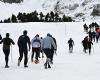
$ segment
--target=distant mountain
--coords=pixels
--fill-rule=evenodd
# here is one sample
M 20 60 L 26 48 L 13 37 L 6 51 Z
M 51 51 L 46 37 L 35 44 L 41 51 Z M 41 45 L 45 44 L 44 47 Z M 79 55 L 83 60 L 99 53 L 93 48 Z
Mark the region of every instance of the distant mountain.
M 83 21 L 87 20 L 88 21 L 92 19 L 92 20 L 96 20 L 100 19 L 100 0 L 46 0 L 43 5 L 42 5 L 45 10 L 52 10 L 59 13 L 60 14 L 65 14 L 69 16 L 74 17 L 72 18 L 78 21 Z
M 18 4 L 7 4 L 7 3 L 5 4 L 1 2 L 0 3 L 0 7 L 1 5 L 0 9 L 2 12 L 0 14 L 1 15 L 0 19 L 3 19 L 11 16 L 12 14 L 12 13 L 16 15 L 17 14 L 19 13 L 17 12 L 31 12 L 35 10 L 40 11 L 38 12 L 43 12 L 44 14 L 48 12 L 53 11 L 59 13 L 59 15 L 66 14 L 64 15 L 71 16 L 74 20 L 79 21 L 86 21 L 95 20 L 99 20 L 100 18 L 100 0 L 24 0 L 22 3 Z

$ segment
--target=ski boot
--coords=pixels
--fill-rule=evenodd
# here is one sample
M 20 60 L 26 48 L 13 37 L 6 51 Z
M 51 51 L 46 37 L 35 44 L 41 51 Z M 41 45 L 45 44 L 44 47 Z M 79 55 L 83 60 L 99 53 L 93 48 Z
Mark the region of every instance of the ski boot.
M 38 64 L 39 62 L 39 60 L 35 60 L 35 64 Z
M 44 64 L 45 69 L 47 69 L 47 63 Z
M 5 68 L 9 68 L 9 66 L 7 65 L 5 65 Z

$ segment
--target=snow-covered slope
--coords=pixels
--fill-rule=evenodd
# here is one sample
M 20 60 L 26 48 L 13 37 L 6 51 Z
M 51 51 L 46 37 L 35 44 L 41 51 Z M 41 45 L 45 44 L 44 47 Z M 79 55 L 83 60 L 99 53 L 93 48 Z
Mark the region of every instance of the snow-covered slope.
M 0 80 L 99 80 L 100 78 L 100 40 L 98 44 L 94 42 L 94 44 L 92 48 L 92 52 L 91 55 L 83 53 L 83 48 L 81 42 L 86 35 L 86 34 L 83 29 L 83 23 L 21 23 L 17 24 L 15 23 L 13 24 L 0 24 L 0 32 L 3 37 L 5 37 L 6 32 L 8 32 L 10 33 L 10 37 L 15 41 L 15 45 L 11 47 L 11 51 L 9 58 L 9 64 L 10 68 L 9 69 L 5 69 L 4 66 L 5 66 L 4 55 L 2 50 L 2 46 L 0 43 Z M 24 66 L 23 59 L 19 68 L 17 65 L 17 62 L 19 55 L 17 43 L 18 37 L 22 34 L 23 30 L 28 30 L 28 34 L 31 39 L 38 33 L 40 36 L 45 37 L 47 33 L 51 33 L 57 40 L 58 49 L 57 50 L 57 55 L 58 56 L 54 55 L 54 64 L 53 64 L 51 69 L 49 69 L 45 70 L 44 67 L 45 58 L 39 58 L 40 62 L 39 64 L 35 64 L 31 62 L 30 55 L 31 55 L 31 51 L 30 50 L 28 57 L 29 57 L 28 66 L 30 67 L 26 68 L 22 67 Z M 72 37 L 75 43 L 74 48 L 74 50 L 72 54 L 69 54 L 68 50 L 68 46 L 67 42 L 70 37 Z M 13 62 L 11 60 L 11 54 L 12 52 L 12 56 Z M 88 23 L 87 23 L 88 25 L 90 24 Z
M 70 16 L 77 21 L 82 21 L 87 20 L 85 21 L 94 20 L 99 20 L 100 18 L 100 17 L 96 16 L 98 17 L 95 17 L 91 16 L 91 14 L 95 6 L 96 6 L 98 5 L 96 4 L 100 4 L 99 1 L 100 3 L 100 0 L 24 0 L 24 2 L 20 4 L 7 4 L 9 3 L 3 4 L 5 3 L 0 2 L 0 12 L 1 10 L 0 15 L 0 19 L 4 19 L 9 17 L 13 14 L 12 13 L 17 15 L 19 11 L 20 12 L 31 12 L 35 10 L 38 10 L 36 11 L 41 12 L 41 10 L 44 14 L 51 11 L 58 12 L 60 15 L 65 14 L 69 16 Z

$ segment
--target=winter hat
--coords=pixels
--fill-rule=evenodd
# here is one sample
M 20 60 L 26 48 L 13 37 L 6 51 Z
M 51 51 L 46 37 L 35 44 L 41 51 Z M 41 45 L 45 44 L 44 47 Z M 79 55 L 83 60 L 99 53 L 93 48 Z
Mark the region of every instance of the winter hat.
M 51 36 L 51 34 L 49 33 L 47 33 L 47 36 Z
M 6 33 L 6 37 L 9 37 L 9 33 Z
M 23 33 L 25 36 L 27 34 L 27 30 L 24 30 Z
M 36 37 L 39 37 L 39 34 L 36 34 Z

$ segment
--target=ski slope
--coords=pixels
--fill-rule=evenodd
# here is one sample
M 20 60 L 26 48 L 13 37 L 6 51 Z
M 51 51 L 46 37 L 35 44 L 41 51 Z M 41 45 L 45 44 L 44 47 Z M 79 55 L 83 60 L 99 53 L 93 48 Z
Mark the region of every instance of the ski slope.
M 12 24 L 8 23 L 9 24 L 0 24 L 0 32 L 3 38 L 8 31 L 10 33 L 10 37 L 15 41 L 15 45 L 11 47 L 11 52 L 9 58 L 9 64 L 10 68 L 6 69 L 3 67 L 5 66 L 4 55 L 2 51 L 2 43 L 0 46 L 0 80 L 99 80 L 100 78 L 100 48 L 100 40 L 98 44 L 94 42 L 91 55 L 90 55 L 83 53 L 83 48 L 81 42 L 86 35 L 84 31 L 83 30 L 83 22 L 78 22 L 74 23 L 23 23 L 15 24 L 17 23 Z M 30 37 L 31 40 L 36 34 L 39 34 L 41 37 L 45 37 L 47 33 L 51 33 L 57 40 L 57 46 L 58 44 L 57 53 L 57 57 L 55 54 L 54 59 L 54 64 L 53 64 L 51 69 L 49 69 L 45 70 L 44 67 L 45 58 L 41 59 L 40 57 L 40 63 L 38 64 L 31 63 L 30 57 L 31 51 L 29 53 L 28 58 L 29 56 L 28 66 L 29 66 L 28 68 L 24 68 L 23 61 L 22 59 L 21 66 L 19 67 L 17 66 L 17 62 L 19 55 L 17 44 L 18 37 L 22 34 L 23 30 L 28 30 L 28 34 Z M 68 51 L 68 46 L 67 42 L 70 37 L 72 37 L 75 43 L 73 52 L 71 55 Z M 12 55 L 12 60 L 11 57 L 11 53 Z M 86 23 L 89 24 L 90 22 Z

